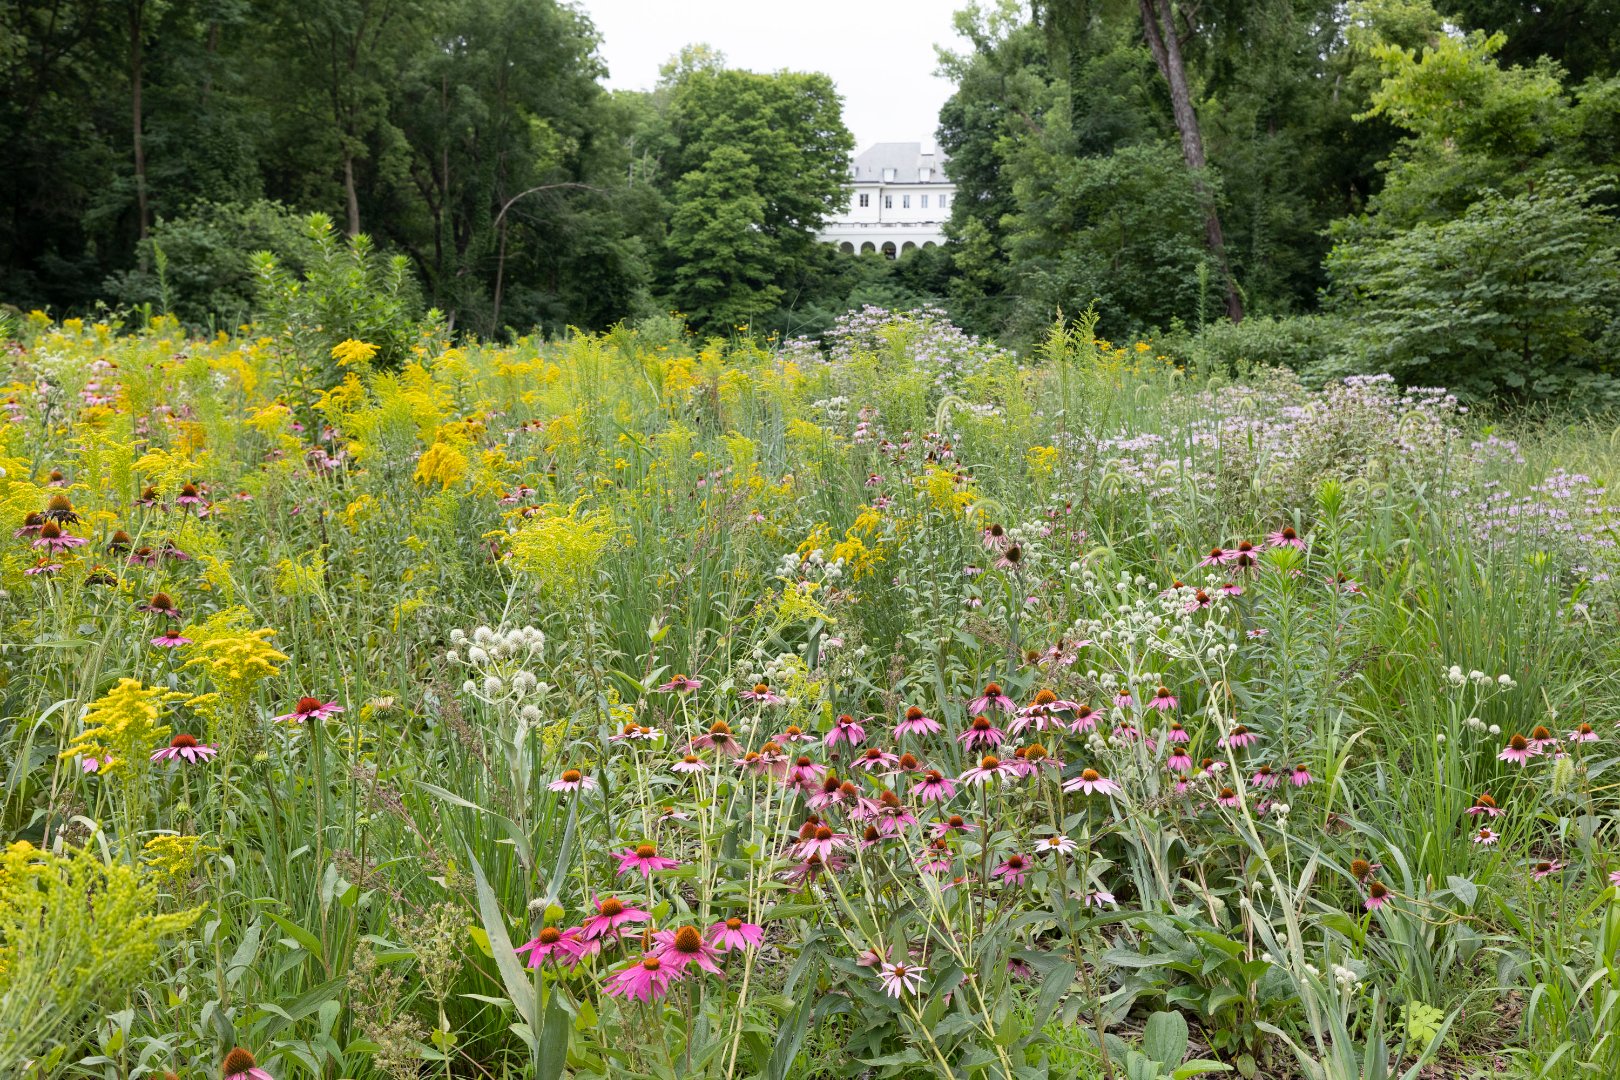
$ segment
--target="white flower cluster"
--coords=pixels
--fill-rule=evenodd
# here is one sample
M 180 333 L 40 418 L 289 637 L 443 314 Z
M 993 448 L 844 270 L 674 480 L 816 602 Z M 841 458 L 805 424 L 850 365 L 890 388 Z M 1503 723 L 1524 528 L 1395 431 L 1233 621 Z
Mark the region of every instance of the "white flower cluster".
M 464 665 L 470 670 L 462 685 L 462 692 L 492 705 L 518 706 L 524 718 L 532 722 L 539 719 L 540 712 L 530 699 L 545 697 L 551 688 L 529 669 L 544 651 L 545 639 L 543 632 L 532 626 L 499 630 L 479 625 L 470 636 L 459 629 L 451 630 L 451 648 L 445 652 L 444 659 L 451 664 Z
M 845 571 L 845 561 L 841 558 L 828 560 L 822 549 L 817 548 L 802 557 L 796 552 L 790 552 L 783 555 L 778 566 L 777 576 L 782 579 L 795 582 L 806 581 L 818 581 L 831 584 L 841 580 Z
M 1453 687 L 1462 687 L 1470 684 L 1480 688 L 1495 686 L 1504 689 L 1512 689 L 1517 685 L 1510 675 L 1503 673 L 1494 677 L 1478 670 L 1471 670 L 1465 674 L 1460 666 L 1451 664 L 1446 673 L 1447 680 Z

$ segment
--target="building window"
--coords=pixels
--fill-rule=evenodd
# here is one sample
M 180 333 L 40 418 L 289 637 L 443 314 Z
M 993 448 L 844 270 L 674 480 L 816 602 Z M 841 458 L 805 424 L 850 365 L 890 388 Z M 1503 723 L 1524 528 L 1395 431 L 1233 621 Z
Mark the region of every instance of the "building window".
M 948 206 L 948 196 L 943 194 L 939 195 L 939 208 L 943 209 Z
M 928 167 L 922 167 L 919 172 L 919 177 L 922 182 L 929 182 L 931 178 L 932 169 Z
M 893 197 L 890 195 L 884 195 L 884 208 L 889 209 L 893 209 Z
M 869 195 L 865 193 L 859 194 L 859 206 L 865 208 L 869 206 Z
M 920 205 L 922 209 L 929 209 L 929 194 L 923 194 L 920 198 Z
M 902 196 L 902 208 L 910 208 L 910 195 L 908 194 Z

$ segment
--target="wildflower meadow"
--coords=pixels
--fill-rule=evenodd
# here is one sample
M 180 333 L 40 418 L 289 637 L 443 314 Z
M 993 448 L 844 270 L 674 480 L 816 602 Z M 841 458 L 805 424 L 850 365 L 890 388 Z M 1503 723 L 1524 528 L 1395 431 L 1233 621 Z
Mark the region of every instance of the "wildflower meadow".
M 1156 343 L 1098 341 L 1094 316 L 1058 326 L 1021 356 L 957 331 L 942 313 L 865 310 L 844 317 L 824 345 L 692 339 L 673 320 L 494 345 L 400 319 L 343 339 L 258 326 L 198 337 L 167 317 L 10 321 L 0 400 L 0 1076 L 273 1080 L 317 1078 L 1167 1078 L 1616 1077 L 1620 1070 L 1620 841 L 1616 835 L 1616 432 L 1605 422 L 1477 415 L 1449 393 L 1362 375 L 1309 386 L 1284 369 L 1198 366 Z

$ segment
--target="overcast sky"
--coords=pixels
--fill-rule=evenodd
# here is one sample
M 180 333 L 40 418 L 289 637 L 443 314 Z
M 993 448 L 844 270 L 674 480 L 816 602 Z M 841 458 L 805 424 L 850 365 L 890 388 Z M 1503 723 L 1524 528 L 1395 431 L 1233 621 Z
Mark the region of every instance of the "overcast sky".
M 933 141 L 939 108 L 952 91 L 951 83 L 936 76 L 936 43 L 960 51 L 967 44 L 954 36 L 950 19 L 961 0 L 579 0 L 604 39 L 600 51 L 609 68 L 611 89 L 648 89 L 656 82 L 659 67 L 686 44 L 707 43 L 724 53 L 730 66 L 766 71 L 784 69 L 825 72 L 833 78 L 844 99 L 844 117 L 859 150 L 877 141 Z

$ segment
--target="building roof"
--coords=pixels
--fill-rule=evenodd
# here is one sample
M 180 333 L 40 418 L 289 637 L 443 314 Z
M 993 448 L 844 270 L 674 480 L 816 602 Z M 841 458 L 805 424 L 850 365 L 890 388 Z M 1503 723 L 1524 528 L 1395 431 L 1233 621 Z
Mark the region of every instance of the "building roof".
M 949 183 L 944 169 L 949 159 L 943 154 L 930 150 L 925 152 L 921 142 L 886 142 L 871 145 L 853 159 L 851 174 L 855 182 L 875 182 L 884 180 L 885 170 L 894 169 L 894 183 L 921 183 L 921 168 L 933 169 L 928 182 Z

